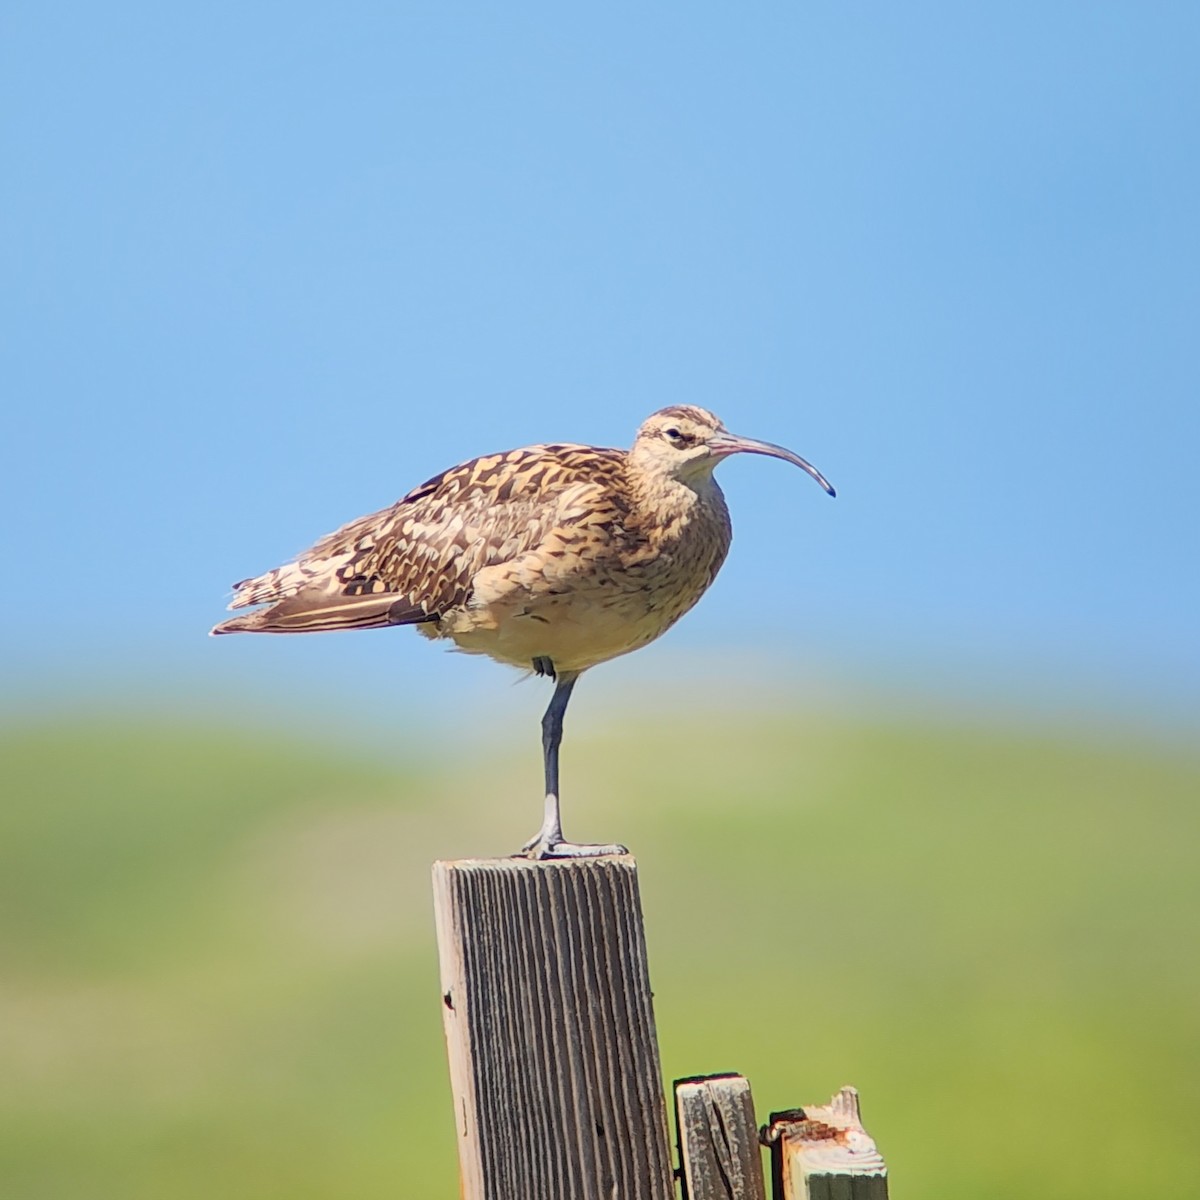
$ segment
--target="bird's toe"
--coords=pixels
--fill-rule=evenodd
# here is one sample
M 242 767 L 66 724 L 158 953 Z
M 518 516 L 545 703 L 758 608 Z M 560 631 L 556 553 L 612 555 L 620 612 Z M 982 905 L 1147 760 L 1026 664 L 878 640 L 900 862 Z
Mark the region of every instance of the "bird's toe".
M 603 844 L 583 844 L 557 840 L 550 841 L 539 838 L 525 846 L 513 856 L 527 858 L 534 861 L 557 860 L 628 855 L 628 847 L 617 843 Z

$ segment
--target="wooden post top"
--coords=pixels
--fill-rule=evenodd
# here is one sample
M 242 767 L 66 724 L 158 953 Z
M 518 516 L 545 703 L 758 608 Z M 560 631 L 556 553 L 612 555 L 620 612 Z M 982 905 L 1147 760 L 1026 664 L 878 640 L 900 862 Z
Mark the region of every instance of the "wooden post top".
M 592 870 L 597 871 L 636 869 L 636 858 L 631 854 L 591 857 L 533 860 L 518 856 L 440 860 L 434 862 L 434 870 L 486 871 L 490 870 L 503 871 Z
M 771 1148 L 773 1173 L 777 1191 L 788 1200 L 831 1200 L 834 1196 L 852 1200 L 887 1200 L 887 1167 L 874 1142 L 862 1124 L 857 1089 L 844 1086 L 828 1104 L 770 1113 L 769 1124 L 760 1131 L 763 1143 Z

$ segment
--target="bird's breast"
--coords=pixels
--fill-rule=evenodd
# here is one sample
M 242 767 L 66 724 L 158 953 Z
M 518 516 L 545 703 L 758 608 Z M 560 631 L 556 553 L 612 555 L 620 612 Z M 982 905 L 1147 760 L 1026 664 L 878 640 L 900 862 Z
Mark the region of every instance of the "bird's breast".
M 698 601 L 723 563 L 731 537 L 727 511 L 718 490 L 714 499 L 702 504 L 693 496 L 681 496 L 649 513 L 631 504 L 587 511 L 549 531 L 539 546 L 516 558 L 487 567 L 476 575 L 469 604 L 443 616 L 435 635 L 451 638 L 461 649 L 525 667 L 536 657 L 549 657 L 559 671 L 577 671 L 640 648 L 659 637 Z

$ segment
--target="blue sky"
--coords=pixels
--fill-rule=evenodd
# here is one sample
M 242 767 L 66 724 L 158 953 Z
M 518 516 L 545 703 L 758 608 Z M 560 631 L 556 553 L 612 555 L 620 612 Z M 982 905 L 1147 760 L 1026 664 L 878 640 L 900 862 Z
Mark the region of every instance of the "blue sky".
M 835 502 L 785 464 L 746 457 L 720 469 L 736 527 L 733 553 L 711 595 L 662 643 L 605 670 L 614 690 L 711 663 L 714 676 L 767 668 L 780 680 L 965 696 L 1072 697 L 1186 718 L 1200 711 L 1197 436 L 1200 431 L 1200 9 L 1191 4 L 642 6 L 144 5 L 9 4 L 0 20 L 2 340 L 4 543 L 11 569 L 0 650 L 10 709 L 29 695 L 102 697 L 121 686 L 169 698 L 221 695 L 340 714 L 402 712 L 416 694 L 445 704 L 505 702 L 508 676 L 401 632 L 304 639 L 204 639 L 234 580 L 281 562 L 342 521 L 386 504 L 435 471 L 476 454 L 549 439 L 627 445 L 642 417 L 668 403 L 701 403 L 739 432 L 787 444 L 813 461 L 840 490 Z

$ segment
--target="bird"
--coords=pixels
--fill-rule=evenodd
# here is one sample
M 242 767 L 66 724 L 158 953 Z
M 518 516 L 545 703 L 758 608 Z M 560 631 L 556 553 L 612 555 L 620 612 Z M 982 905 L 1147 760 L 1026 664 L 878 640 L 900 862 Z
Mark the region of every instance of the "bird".
M 414 625 L 421 634 L 554 681 L 554 692 L 541 722 L 545 788 L 542 826 L 517 854 L 537 860 L 624 854 L 624 845 L 571 843 L 562 835 L 559 753 L 567 704 L 581 675 L 590 668 L 636 650 L 659 638 L 693 607 L 712 583 L 726 558 L 732 534 L 729 512 L 713 469 L 736 452 L 776 457 L 801 468 L 832 497 L 836 491 L 810 462 L 780 445 L 731 434 L 715 414 L 691 404 L 664 407 L 643 421 L 629 450 L 568 443 L 540 444 L 475 458 L 435 475 L 383 510 L 358 518 L 324 537 L 293 561 L 235 584 L 230 610 L 253 610 L 215 625 L 211 634 L 256 633 L 290 634 Z

